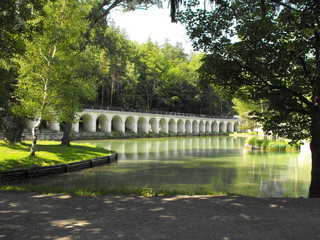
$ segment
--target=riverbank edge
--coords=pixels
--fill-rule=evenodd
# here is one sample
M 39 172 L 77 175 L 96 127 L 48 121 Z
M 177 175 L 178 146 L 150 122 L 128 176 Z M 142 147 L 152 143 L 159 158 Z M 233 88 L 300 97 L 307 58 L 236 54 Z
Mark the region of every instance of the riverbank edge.
M 253 145 L 249 144 L 245 144 L 244 147 L 246 149 L 253 152 L 257 151 L 258 152 L 291 152 L 300 151 L 300 148 L 294 149 L 293 148 L 289 150 L 286 149 L 282 150 L 284 149 L 272 148 L 267 148 L 264 146 Z
M 112 154 L 108 155 L 87 160 L 55 165 L 39 167 L 22 169 L 16 170 L 0 171 L 0 182 L 10 182 L 10 181 L 26 179 L 45 176 L 54 174 L 67 173 L 73 171 L 75 171 L 93 167 L 104 164 L 110 164 L 118 161 L 118 156 L 117 152 Z
M 136 133 L 138 134 L 132 133 L 128 133 L 114 132 L 110 133 L 102 132 L 72 132 L 70 136 L 70 141 L 83 140 L 97 140 L 120 139 L 124 139 L 147 138 L 161 138 L 180 137 L 184 137 L 215 136 L 228 136 L 234 133 L 221 132 L 217 133 L 196 133 L 192 134 L 172 133 Z M 47 130 L 40 130 L 37 135 L 38 135 L 38 140 L 60 141 L 63 136 L 63 132 L 59 131 L 58 132 L 45 129 Z M 21 141 L 31 141 L 32 139 L 31 133 L 28 131 L 24 131 L 22 137 Z M 4 134 L 0 130 L 0 140 L 4 140 Z
M 110 136 L 89 136 L 71 137 L 70 139 L 71 141 L 84 140 L 100 140 L 127 139 L 141 139 L 146 138 L 144 139 L 155 138 L 167 138 L 186 137 L 201 137 L 220 136 L 230 136 L 230 134 L 228 133 L 213 133 L 209 134 L 194 134 L 188 135 L 172 134 L 168 134 L 164 135 L 160 134 L 148 135 L 138 135 Z

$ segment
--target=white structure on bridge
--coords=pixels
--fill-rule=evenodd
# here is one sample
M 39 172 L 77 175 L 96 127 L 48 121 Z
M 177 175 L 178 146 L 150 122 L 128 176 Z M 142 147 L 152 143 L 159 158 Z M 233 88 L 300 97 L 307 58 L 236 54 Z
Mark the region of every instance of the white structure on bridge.
M 83 111 L 78 114 L 79 121 L 72 124 L 72 130 L 75 132 L 83 131 L 90 132 L 95 132 L 100 131 L 110 133 L 116 131 L 124 133 L 130 131 L 136 133 L 142 132 L 143 133 L 179 133 L 188 134 L 207 133 L 232 132 L 239 131 L 240 119 L 235 118 L 231 119 L 215 118 L 210 118 L 203 116 L 204 117 L 188 114 L 182 114 L 172 115 L 172 113 L 164 114 L 159 114 L 135 112 L 128 112 L 105 110 L 84 109 Z M 48 122 L 46 124 L 48 128 L 54 131 L 60 131 L 60 123 Z M 27 122 L 27 127 L 32 129 L 34 122 L 29 120 Z

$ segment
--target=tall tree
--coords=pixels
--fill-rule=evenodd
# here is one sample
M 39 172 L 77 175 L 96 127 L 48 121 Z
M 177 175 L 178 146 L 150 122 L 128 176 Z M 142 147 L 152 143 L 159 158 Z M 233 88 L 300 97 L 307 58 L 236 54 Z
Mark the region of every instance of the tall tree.
M 122 82 L 126 79 L 126 75 L 127 65 L 132 55 L 133 48 L 131 43 L 126 35 L 113 25 L 99 24 L 99 28 L 95 28 L 93 42 L 94 45 L 101 49 L 100 58 L 100 63 L 101 76 L 100 80 L 101 98 L 101 105 L 104 106 L 104 93 L 107 92 L 109 101 L 108 102 L 109 107 L 113 106 L 113 102 L 115 93 L 117 93 L 116 88 L 122 85 Z
M 143 107 L 149 110 L 155 108 L 158 92 L 157 93 L 158 88 L 158 84 L 161 78 L 161 75 L 168 69 L 169 65 L 160 49 L 160 47 L 149 39 L 146 43 L 141 45 L 140 50 L 140 61 L 139 72 L 141 73 L 140 78 L 141 78 L 140 85 L 141 93 L 144 93 L 145 101 L 146 105 L 147 106 Z
M 36 123 L 32 129 L 33 141 L 30 154 L 34 156 L 37 139 L 36 132 L 40 125 L 43 119 L 52 121 L 63 122 L 72 122 L 75 117 L 75 113 L 80 109 L 80 98 L 90 98 L 95 96 L 95 79 L 91 77 L 97 65 L 89 50 L 86 52 L 80 52 L 79 49 L 81 34 L 88 25 L 88 23 L 85 17 L 89 7 L 84 3 L 77 2 L 72 0 L 58 0 L 48 2 L 44 8 L 46 15 L 43 19 L 43 33 L 33 36 L 32 41 L 26 41 L 26 54 L 22 57 L 18 58 L 18 62 L 21 67 L 19 74 L 18 82 L 16 86 L 15 96 L 19 103 L 16 107 L 17 114 L 35 119 Z
M 42 9 L 46 0 L 35 0 L 21 1 L 17 2 L 16 0 L 4 0 L 0 2 L 0 118 L 4 119 L 3 125 L 4 131 L 4 139 L 13 144 L 16 141 L 20 141 L 23 128 L 23 120 L 12 113 L 12 107 L 13 103 L 12 94 L 14 90 L 11 85 L 16 81 L 18 66 L 13 61 L 14 55 L 22 55 L 25 49 L 24 40 L 26 38 L 31 38 L 34 32 L 38 32 L 41 31 L 41 21 L 34 20 L 43 13 Z M 2 127 L 0 121 L 0 129 Z
M 169 61 L 172 66 L 176 66 L 181 63 L 184 62 L 188 61 L 188 55 L 185 53 L 183 48 L 181 44 L 180 43 L 176 43 L 175 47 L 171 44 L 169 40 L 166 40 L 164 44 L 161 47 L 161 51 L 164 55 L 166 60 Z
M 203 59 L 204 63 L 201 69 L 204 84 L 212 83 L 238 98 L 244 97 L 256 102 L 262 100 L 267 103 L 268 111 L 255 113 L 257 120 L 263 124 L 265 131 L 270 131 L 284 137 L 297 141 L 307 138 L 311 139 L 312 164 L 311 181 L 309 197 L 320 197 L 320 59 L 320 2 L 316 0 L 244 0 L 216 0 L 211 11 L 200 9 L 196 10 L 191 6 L 180 15 L 180 21 L 186 24 L 190 36 L 193 40 L 196 48 L 202 49 L 209 54 Z

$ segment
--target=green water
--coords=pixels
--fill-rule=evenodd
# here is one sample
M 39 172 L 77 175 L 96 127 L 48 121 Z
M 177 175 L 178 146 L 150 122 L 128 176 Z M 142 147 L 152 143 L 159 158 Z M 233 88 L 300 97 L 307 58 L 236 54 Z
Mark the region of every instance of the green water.
M 223 192 L 265 197 L 307 197 L 310 180 L 310 152 L 304 149 L 300 152 L 292 153 L 250 153 L 243 149 L 245 138 L 221 137 L 190 137 L 184 138 L 137 139 L 115 140 L 83 141 L 115 151 L 120 155 L 118 163 L 66 174 L 36 180 L 38 184 L 63 187 L 77 186 L 83 189 L 117 189 L 144 187 L 155 190 L 176 190 L 191 193 L 200 193 Z

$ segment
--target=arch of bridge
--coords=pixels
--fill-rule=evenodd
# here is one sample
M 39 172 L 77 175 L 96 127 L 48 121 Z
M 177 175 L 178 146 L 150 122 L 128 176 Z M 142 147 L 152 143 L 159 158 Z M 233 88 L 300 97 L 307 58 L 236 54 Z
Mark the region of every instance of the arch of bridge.
M 78 114 L 78 121 L 72 124 L 72 130 L 78 132 L 81 130 L 91 132 L 95 132 L 100 131 L 110 133 L 113 131 L 118 131 L 124 133 L 130 131 L 136 133 L 142 132 L 147 133 L 151 132 L 154 133 L 204 133 L 232 132 L 239 131 L 240 123 L 240 119 L 216 119 L 195 117 L 170 115 L 147 114 L 132 112 L 123 112 L 100 110 L 85 109 L 84 111 Z M 59 123 L 49 122 L 49 129 L 56 131 L 60 130 L 60 126 Z M 27 127 L 31 129 L 34 123 L 27 119 Z
M 240 122 L 239 119 L 216 119 L 181 116 L 162 115 L 122 112 L 118 112 L 98 110 L 84 110 L 79 116 L 79 120 L 84 121 L 82 123 L 84 130 L 93 132 L 97 131 L 110 132 L 114 131 L 125 132 L 131 131 L 135 133 L 143 132 L 144 133 L 151 133 L 149 132 L 158 133 L 162 132 L 165 133 L 206 133 L 229 132 L 239 131 Z M 73 126 L 73 130 L 78 133 L 79 130 L 79 123 L 75 123 Z

